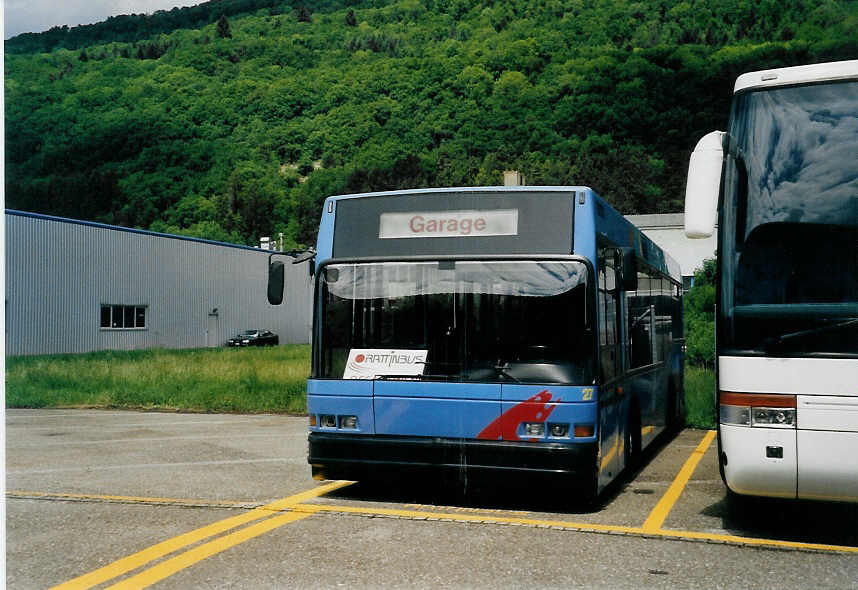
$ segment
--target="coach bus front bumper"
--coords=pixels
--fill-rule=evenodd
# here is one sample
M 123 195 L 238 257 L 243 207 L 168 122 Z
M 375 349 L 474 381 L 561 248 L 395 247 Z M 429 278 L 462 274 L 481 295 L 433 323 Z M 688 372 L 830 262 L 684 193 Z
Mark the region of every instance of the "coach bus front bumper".
M 427 437 L 377 436 L 334 434 L 310 432 L 308 459 L 316 479 L 351 479 L 397 477 L 406 473 L 422 472 L 427 473 L 442 471 L 466 473 L 470 476 L 520 475 L 528 482 L 544 476 L 555 480 L 559 479 L 590 490 L 594 485 L 597 468 L 597 442 L 589 442 L 568 444 L 491 441 Z

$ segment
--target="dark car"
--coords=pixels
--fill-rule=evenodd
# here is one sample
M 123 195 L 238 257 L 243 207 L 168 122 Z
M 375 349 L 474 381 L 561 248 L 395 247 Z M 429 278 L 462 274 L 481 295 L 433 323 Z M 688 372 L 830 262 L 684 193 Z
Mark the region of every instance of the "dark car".
M 227 346 L 263 346 L 270 345 L 275 346 L 279 344 L 279 336 L 268 330 L 246 330 L 235 337 L 227 340 Z

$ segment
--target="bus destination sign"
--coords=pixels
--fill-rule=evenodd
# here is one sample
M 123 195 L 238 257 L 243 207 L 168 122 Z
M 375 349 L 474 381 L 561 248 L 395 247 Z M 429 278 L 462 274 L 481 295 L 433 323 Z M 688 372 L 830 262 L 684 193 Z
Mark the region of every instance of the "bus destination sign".
M 373 379 L 379 376 L 411 376 L 416 377 L 423 374 L 428 354 L 428 349 L 417 350 L 403 349 L 351 349 L 344 372 L 343 379 Z
M 380 214 L 379 231 L 379 239 L 418 238 L 482 237 L 493 236 L 518 236 L 518 209 L 495 209 L 493 210 L 468 210 L 421 212 L 389 212 Z

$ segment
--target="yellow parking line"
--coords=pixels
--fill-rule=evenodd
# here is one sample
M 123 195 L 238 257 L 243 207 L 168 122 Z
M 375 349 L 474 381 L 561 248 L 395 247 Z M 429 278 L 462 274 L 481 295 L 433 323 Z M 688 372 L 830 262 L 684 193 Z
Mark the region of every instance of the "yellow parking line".
M 457 513 L 448 513 L 424 511 L 346 506 L 333 505 L 301 504 L 293 507 L 294 511 L 312 510 L 314 512 L 329 512 L 387 516 L 415 519 L 448 520 L 453 521 L 479 523 L 496 523 L 526 525 L 531 526 L 545 526 L 562 528 L 583 529 L 591 531 L 640 533 L 644 531 L 639 527 L 630 527 L 576 522 L 497 516 L 489 514 Z
M 222 506 L 229 507 L 253 505 L 253 502 L 194 499 L 188 499 L 153 497 L 144 497 L 113 495 L 40 492 L 20 490 L 7 491 L 6 496 L 10 498 L 28 499 L 39 498 L 81 500 L 94 500 L 98 501 L 132 503 L 164 505 L 162 504 L 178 504 L 182 505 L 193 504 L 204 504 L 208 506 Z
M 654 535 L 661 537 L 694 539 L 763 547 L 797 549 L 858 554 L 858 547 L 815 543 L 811 543 L 762 538 L 744 537 L 732 535 L 691 531 L 669 530 L 661 529 Z
M 667 491 L 642 525 L 643 532 L 652 533 L 660 530 L 668 514 L 679 497 L 701 459 L 715 437 L 716 432 L 712 430 L 706 433 L 701 442 L 688 458 Z
M 253 521 L 269 517 L 274 512 L 290 508 L 311 498 L 320 496 L 352 483 L 347 481 L 336 481 L 301 493 L 278 500 L 245 513 L 216 522 L 157 544 L 57 586 L 51 590 L 85 589 L 106 582 L 164 556 L 205 539 Z
M 197 563 L 207 558 L 286 524 L 306 518 L 315 512 L 304 505 L 301 512 L 288 512 L 216 539 L 189 550 L 109 587 L 109 590 L 128 590 L 145 588 L 157 582 Z
M 509 524 L 536 527 L 546 527 L 558 529 L 572 529 L 579 532 L 618 533 L 659 538 L 691 539 L 763 547 L 797 549 L 858 554 L 858 547 L 813 543 L 809 543 L 691 531 L 661 529 L 653 531 L 646 531 L 641 527 L 616 526 L 566 521 L 505 517 L 488 514 L 469 514 L 390 509 L 348 506 L 308 504 L 300 504 L 292 508 L 294 512 L 308 512 L 312 514 L 325 512 L 371 516 L 382 516 L 397 517 L 415 520 L 450 521 L 480 524 Z
M 108 565 L 54 587 L 54 590 L 79 589 L 90 588 L 119 576 L 144 565 L 149 562 L 206 538 L 263 517 L 270 516 L 270 512 L 258 508 L 252 511 L 230 518 L 215 523 L 165 541 L 116 561 Z

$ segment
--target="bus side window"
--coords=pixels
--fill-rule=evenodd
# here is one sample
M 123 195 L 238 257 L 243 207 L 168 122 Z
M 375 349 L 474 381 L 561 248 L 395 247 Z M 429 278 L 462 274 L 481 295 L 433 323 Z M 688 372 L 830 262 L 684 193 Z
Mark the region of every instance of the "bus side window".
M 652 364 L 655 360 L 653 354 L 655 347 L 655 307 L 653 303 L 653 293 L 652 288 L 657 280 L 660 291 L 660 280 L 648 268 L 644 267 L 638 269 L 638 287 L 637 291 L 627 293 L 628 321 L 628 354 L 629 368 L 632 369 Z
M 617 333 L 617 325 L 618 317 L 617 312 L 618 292 L 616 282 L 616 269 L 615 250 L 609 248 L 599 249 L 598 264 L 598 276 L 599 348 L 600 369 L 603 382 L 613 379 L 618 374 Z

